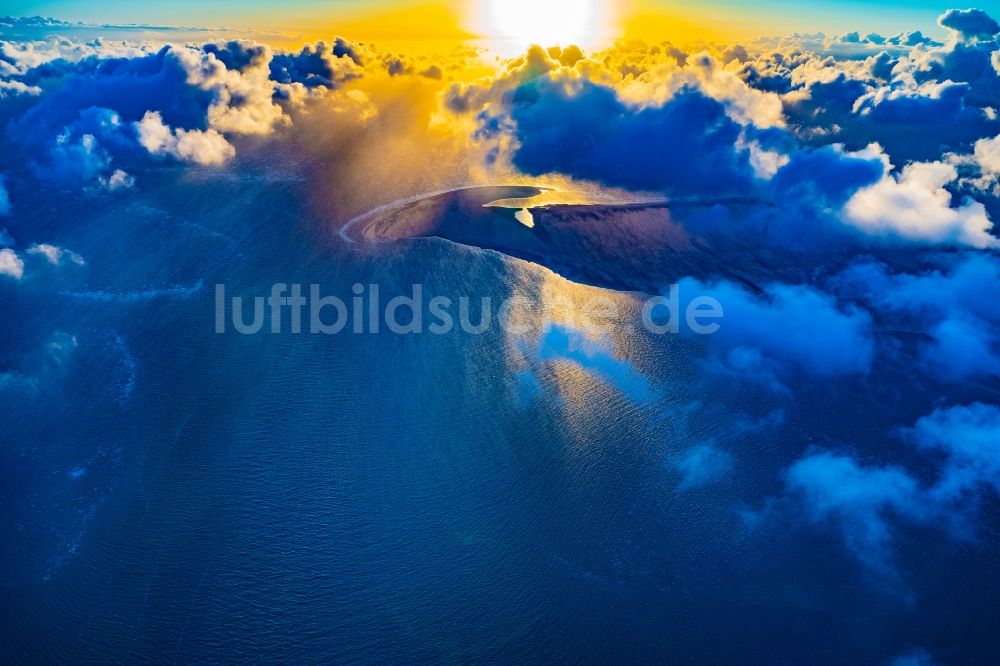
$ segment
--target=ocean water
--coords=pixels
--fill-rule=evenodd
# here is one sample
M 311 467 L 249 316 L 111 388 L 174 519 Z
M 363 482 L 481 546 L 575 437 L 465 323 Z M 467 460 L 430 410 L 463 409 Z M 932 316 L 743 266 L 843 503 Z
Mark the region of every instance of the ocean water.
M 801 526 L 780 510 L 784 470 L 811 447 L 843 447 L 892 462 L 916 457 L 885 433 L 924 414 L 888 366 L 873 380 L 797 387 L 795 400 L 704 372 L 698 340 L 616 328 L 596 351 L 565 354 L 572 331 L 557 324 L 542 335 L 516 337 L 496 327 L 481 335 L 239 335 L 214 333 L 215 284 L 224 283 L 230 295 L 266 295 L 274 282 L 314 284 L 347 298 L 353 284 L 379 284 L 384 297 L 406 294 L 416 282 L 435 295 L 539 298 L 543 288 L 571 302 L 600 292 L 631 308 L 636 298 L 575 285 L 533 264 L 437 240 L 351 247 L 338 240 L 335 225 L 310 217 L 293 182 L 214 181 L 187 183 L 183 200 L 168 186 L 147 191 L 127 209 L 93 206 L 82 215 L 68 202 L 22 208 L 44 212 L 10 226 L 16 237 L 48 237 L 86 257 L 87 266 L 0 288 L 5 311 L 0 336 L 5 374 L 0 415 L 1 656 L 4 662 L 405 662 L 884 663 L 918 648 L 948 663 L 973 663 L 991 651 L 997 607 L 997 535 L 987 530 L 974 545 L 943 538 L 936 527 L 909 527 L 895 535 L 894 580 L 856 561 L 836 528 Z

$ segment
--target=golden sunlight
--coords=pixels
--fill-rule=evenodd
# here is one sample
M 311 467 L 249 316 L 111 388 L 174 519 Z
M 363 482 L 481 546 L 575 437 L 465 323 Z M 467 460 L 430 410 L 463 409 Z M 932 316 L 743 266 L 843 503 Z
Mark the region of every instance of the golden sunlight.
M 488 39 L 502 50 L 520 50 L 535 43 L 544 46 L 562 45 L 599 46 L 616 37 L 617 18 L 613 9 L 613 0 L 480 0 L 471 3 L 470 28 Z

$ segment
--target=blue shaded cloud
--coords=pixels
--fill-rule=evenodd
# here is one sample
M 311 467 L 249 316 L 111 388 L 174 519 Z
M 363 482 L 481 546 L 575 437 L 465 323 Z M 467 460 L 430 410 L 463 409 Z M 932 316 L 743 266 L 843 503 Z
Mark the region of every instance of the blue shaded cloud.
M 0 395 L 7 400 L 30 400 L 34 398 L 51 383 L 61 378 L 77 347 L 77 337 L 64 332 L 58 331 L 51 334 L 39 349 L 34 350 L 12 363 L 6 365 L 5 369 L 0 372 Z
M 942 456 L 945 460 L 937 481 L 929 491 L 930 498 L 940 511 L 966 534 L 970 531 L 967 522 L 977 511 L 984 492 L 990 491 L 1000 495 L 1000 410 L 996 406 L 978 403 L 967 406 L 959 406 L 939 410 L 919 420 L 907 434 L 922 451 L 934 455 Z
M 82 111 L 93 107 L 111 109 L 125 121 L 138 121 L 149 110 L 158 110 L 169 124 L 188 129 L 205 129 L 208 123 L 207 111 L 213 100 L 213 91 L 188 84 L 188 72 L 181 57 L 184 52 L 174 47 L 165 47 L 157 53 L 133 59 L 113 59 L 101 61 L 86 61 L 84 65 L 93 66 L 93 71 L 75 72 L 71 69 L 66 72 L 65 85 L 49 94 L 14 122 L 8 134 L 24 140 L 44 141 L 74 121 Z M 83 66 L 67 64 L 67 68 L 78 68 Z
M 1000 301 L 1000 262 L 994 254 L 971 253 L 962 255 L 947 255 L 939 260 L 942 266 L 918 274 L 894 273 L 884 264 L 872 261 L 858 263 L 839 274 L 833 281 L 834 288 L 844 295 L 859 299 L 877 311 L 886 324 L 898 330 L 915 330 L 926 335 L 930 341 L 920 345 L 919 350 L 925 367 L 937 377 L 949 381 L 994 375 L 1000 371 L 1000 313 L 995 305 Z
M 776 203 L 776 207 L 744 220 L 745 224 L 759 229 L 772 241 L 784 246 L 811 247 L 835 239 L 843 241 L 852 234 L 843 224 L 838 213 L 857 192 L 878 182 L 886 172 L 885 156 L 875 147 L 852 153 L 837 145 L 812 148 L 808 147 L 790 153 L 786 164 L 779 169 L 766 188 L 768 198 Z
M 924 317 L 938 317 L 953 311 L 962 311 L 987 321 L 1000 322 L 1000 315 L 995 306 L 1000 300 L 1000 261 L 995 254 L 969 252 L 955 255 L 942 255 L 938 261 L 941 266 L 918 274 L 892 273 L 886 265 L 875 261 L 864 261 L 849 268 L 840 275 L 837 282 L 846 289 L 860 295 L 882 308 L 896 312 L 908 312 Z
M 915 647 L 896 657 L 890 662 L 889 666 L 935 666 L 939 663 L 933 658 L 931 654 L 924 649 L 919 647 Z
M 350 80 L 361 76 L 363 61 L 358 47 L 338 37 L 332 45 L 323 41 L 306 45 L 297 53 L 286 53 L 276 54 L 270 61 L 270 76 L 274 81 L 285 84 L 299 83 L 309 89 L 321 86 L 332 89 Z
M 995 376 L 1000 374 L 1000 358 L 996 353 L 995 331 L 991 331 L 980 322 L 959 317 L 950 317 L 930 328 L 929 332 L 934 341 L 923 348 L 923 359 L 940 377 L 952 380 L 959 380 L 970 377 L 983 376 Z
M 952 10 L 939 19 L 953 31 L 954 38 L 944 44 L 932 43 L 917 32 L 882 40 L 864 40 L 852 33 L 835 41 L 838 45 L 861 49 L 854 56 L 831 47 L 829 39 L 817 44 L 807 36 L 780 45 L 788 49 L 798 46 L 800 51 L 764 53 L 741 69 L 741 76 L 751 87 L 780 93 L 790 126 L 800 140 L 813 146 L 841 142 L 854 151 L 877 141 L 896 163 L 938 160 L 946 152 L 967 152 L 977 139 L 998 133 L 997 119 L 992 110 L 1000 93 L 1000 80 L 991 59 L 998 46 L 989 34 L 996 22 L 981 10 Z
M 956 32 L 966 39 L 975 38 L 989 38 L 1000 32 L 1000 24 L 984 11 L 979 9 L 950 9 L 939 17 L 938 22 L 941 26 Z
M 867 467 L 860 465 L 852 457 L 826 452 L 814 452 L 794 463 L 787 471 L 785 477 L 788 490 L 800 500 L 811 522 L 834 522 L 839 526 L 850 550 L 867 565 L 879 570 L 888 570 L 892 537 L 892 521 L 895 516 L 912 520 L 921 518 L 923 500 L 917 481 L 899 466 Z
M 885 168 L 883 158 L 877 152 L 848 153 L 839 145 L 798 150 L 790 155 L 788 163 L 777 172 L 771 183 L 772 199 L 788 202 L 811 201 L 818 208 L 838 209 L 844 205 L 855 192 L 864 187 L 874 184 L 883 176 Z
M 248 40 L 231 40 L 224 43 L 209 43 L 202 46 L 204 52 L 212 55 L 226 66 L 228 70 L 238 71 L 242 72 L 248 69 L 265 65 L 272 59 L 271 52 L 267 46 Z
M 965 105 L 965 98 L 971 87 L 967 84 L 948 81 L 921 89 L 882 88 L 859 97 L 853 102 L 852 111 L 877 124 L 934 125 L 966 121 L 974 122 L 982 117 L 978 111 L 968 110 Z M 967 111 L 971 114 L 964 118 Z
M 733 464 L 732 456 L 727 452 L 717 447 L 714 442 L 706 442 L 689 449 L 672 465 L 683 476 L 677 489 L 682 492 L 701 488 L 717 481 L 731 471 Z
M 269 47 L 243 39 L 197 46 L 169 45 L 153 51 L 146 44 L 110 46 L 100 42 L 78 47 L 63 41 L 29 42 L 14 48 L 3 42 L 0 74 L 7 92 L 13 86 L 39 91 L 36 98 L 8 122 L 6 135 L 12 145 L 18 147 L 38 177 L 57 183 L 118 189 L 132 182 L 131 166 L 147 164 L 149 154 L 205 165 L 221 165 L 236 153 L 229 140 L 233 135 L 265 135 L 291 121 L 282 105 L 288 100 L 299 102 L 314 89 L 332 89 L 362 76 L 364 62 L 360 47 L 339 38 L 330 46 L 321 41 L 296 53 L 274 53 Z M 110 168 L 113 160 L 124 169 Z
M 64 127 L 61 132 L 50 141 L 40 156 L 29 161 L 29 167 L 36 177 L 58 186 L 63 185 L 78 186 L 97 183 L 108 189 L 116 189 L 130 186 L 132 178 L 123 171 L 112 168 L 112 151 L 120 155 L 135 155 L 140 151 L 131 128 L 123 125 L 120 116 L 111 109 L 92 107 L 80 111 L 76 120 Z
M 899 521 L 917 524 L 933 524 L 948 528 L 953 536 L 963 539 L 975 539 L 975 522 L 985 495 L 1000 496 L 1000 407 L 980 403 L 938 410 L 919 420 L 913 428 L 902 432 L 903 436 L 912 441 L 936 469 L 933 482 L 924 485 L 908 470 L 895 465 L 868 466 L 847 455 L 823 451 L 810 451 L 786 471 L 785 478 L 788 493 L 799 502 L 809 521 L 814 523 L 833 522 L 839 526 L 850 551 L 867 566 L 888 576 L 895 576 L 892 560 L 893 533 Z
M 901 33 L 888 40 L 889 43 L 905 46 L 934 45 L 940 45 L 928 37 L 924 36 L 922 32 L 918 30 Z
M 874 355 L 871 319 L 867 312 L 852 306 L 843 307 L 831 296 L 807 285 L 770 284 L 758 295 L 730 282 L 704 283 L 688 278 L 680 282 L 680 293 L 710 296 L 722 305 L 724 312 L 720 330 L 706 339 L 716 359 L 727 368 L 768 383 L 789 372 L 800 371 L 813 376 L 832 378 L 845 375 L 868 372 Z
M 515 166 L 526 173 L 537 175 L 556 172 L 617 186 L 687 195 L 745 193 L 753 190 L 754 178 L 748 153 L 736 148 L 742 128 L 727 115 L 724 105 L 694 89 L 683 90 L 658 107 L 635 109 L 626 106 L 612 89 L 584 80 L 573 83 L 542 77 L 521 85 L 509 94 L 510 116 L 518 143 L 512 159 Z

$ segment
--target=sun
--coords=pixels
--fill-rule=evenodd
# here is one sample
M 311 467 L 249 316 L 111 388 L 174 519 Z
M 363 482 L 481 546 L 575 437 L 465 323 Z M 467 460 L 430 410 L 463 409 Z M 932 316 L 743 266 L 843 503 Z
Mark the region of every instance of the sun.
M 571 44 L 582 46 L 597 46 L 614 37 L 614 17 L 611 10 L 612 0 L 477 0 L 473 5 L 472 27 L 475 32 L 485 37 L 503 50 L 514 48 L 518 50 L 533 44 L 544 46 L 567 46 Z

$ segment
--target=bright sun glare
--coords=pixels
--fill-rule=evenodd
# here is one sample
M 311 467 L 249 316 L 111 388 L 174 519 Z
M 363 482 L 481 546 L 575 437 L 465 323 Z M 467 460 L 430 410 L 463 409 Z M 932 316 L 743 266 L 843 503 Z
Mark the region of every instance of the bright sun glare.
M 475 5 L 476 15 L 474 19 L 476 31 L 510 48 L 521 49 L 533 43 L 544 46 L 577 44 L 583 46 L 595 46 L 611 36 L 612 19 L 609 0 L 479 0 Z

